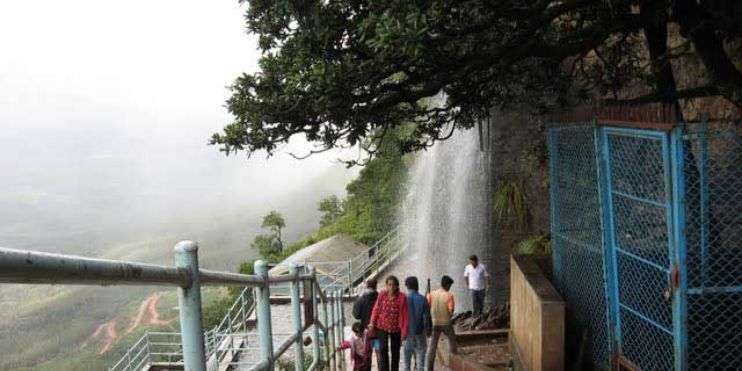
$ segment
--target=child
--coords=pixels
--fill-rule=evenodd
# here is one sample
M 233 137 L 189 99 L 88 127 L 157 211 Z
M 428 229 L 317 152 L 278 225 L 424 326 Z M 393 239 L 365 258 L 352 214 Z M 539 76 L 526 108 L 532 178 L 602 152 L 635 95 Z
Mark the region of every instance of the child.
M 354 322 L 351 328 L 352 332 L 350 341 L 344 341 L 341 345 L 341 349 L 351 349 L 351 359 L 354 371 L 362 371 L 370 369 L 371 361 L 371 343 L 368 337 L 368 333 L 360 322 Z

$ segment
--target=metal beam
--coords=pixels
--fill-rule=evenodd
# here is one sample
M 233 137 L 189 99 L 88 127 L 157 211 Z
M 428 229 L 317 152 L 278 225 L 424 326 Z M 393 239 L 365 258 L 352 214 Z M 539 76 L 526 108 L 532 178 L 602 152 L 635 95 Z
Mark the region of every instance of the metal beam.
M 96 259 L 79 256 L 4 248 L 0 248 L 0 283 L 43 284 L 117 285 L 175 285 L 183 287 L 190 287 L 191 281 L 187 269 L 179 269 L 175 267 L 104 259 Z

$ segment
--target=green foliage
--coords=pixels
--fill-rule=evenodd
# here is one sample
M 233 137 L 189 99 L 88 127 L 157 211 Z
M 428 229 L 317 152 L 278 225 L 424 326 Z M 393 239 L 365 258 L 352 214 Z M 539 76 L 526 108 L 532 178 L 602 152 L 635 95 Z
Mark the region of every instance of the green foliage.
M 517 228 L 524 229 L 528 224 L 529 214 L 526 196 L 521 186 L 518 182 L 507 180 L 503 180 L 498 185 L 494 194 L 494 210 L 498 218 L 503 221 L 507 218 L 513 218 L 516 222 Z
M 208 302 L 203 306 L 202 313 L 203 318 L 202 321 L 204 329 L 207 330 L 212 328 L 217 325 L 218 325 L 243 289 L 242 287 L 229 287 L 226 292 L 227 293 L 219 296 L 214 300 Z M 247 261 L 240 263 L 237 271 L 242 274 L 246 274 L 250 275 L 254 274 L 254 261 Z
M 325 227 L 335 222 L 343 213 L 343 203 L 335 194 L 320 200 L 319 204 L 318 209 L 322 214 L 320 221 L 320 227 Z
M 238 272 L 242 274 L 250 275 L 254 274 L 254 261 L 247 261 L 240 263 L 240 264 L 238 268 Z
M 279 212 L 273 210 L 264 216 L 261 226 L 263 228 L 268 228 L 271 234 L 260 234 L 256 236 L 251 244 L 251 248 L 258 251 L 262 258 L 270 262 L 273 262 L 280 258 L 284 246 L 281 234 L 282 230 L 286 225 L 285 220 Z
M 637 101 L 666 101 L 675 97 L 722 95 L 738 105 L 742 104 L 742 74 L 736 67 L 741 57 L 723 47 L 738 43 L 742 34 L 740 14 L 733 1 L 525 1 L 443 0 L 419 1 L 375 0 L 297 1 L 290 0 L 249 0 L 245 17 L 249 31 L 257 34 L 262 52 L 257 73 L 239 75 L 232 87 L 232 96 L 226 103 L 235 120 L 210 139 L 225 152 L 266 150 L 270 153 L 296 133 L 324 148 L 365 143 L 376 147 L 380 133 L 414 122 L 416 130 L 402 148 L 406 152 L 423 149 L 434 141 L 445 138 L 449 125 L 468 128 L 488 115 L 488 108 L 526 107 L 531 112 L 540 113 L 577 104 L 581 100 L 610 96 L 617 100 L 622 92 L 653 90 L 653 94 L 637 97 Z M 679 64 L 690 57 L 703 61 L 707 78 L 687 85 L 684 91 L 677 91 L 670 60 Z M 440 96 L 445 93 L 439 105 L 425 105 L 425 100 Z M 668 24 L 673 33 L 677 40 L 668 40 Z M 683 45 L 668 51 L 668 44 Z
M 265 215 L 263 219 L 261 227 L 264 228 L 268 228 L 273 234 L 277 238 L 278 242 L 282 245 L 281 233 L 283 228 L 286 226 L 285 220 L 281 214 L 274 210 Z
M 278 239 L 273 235 L 260 234 L 256 236 L 251 244 L 251 248 L 258 251 L 261 257 L 266 260 L 271 262 L 275 261 L 277 257 L 281 254 L 282 250 L 282 245 Z
M 360 172 L 359 176 L 346 187 L 348 195 L 344 203 L 345 207 L 344 213 L 333 226 L 337 233 L 346 233 L 358 241 L 368 244 L 375 242 L 393 229 L 396 223 L 399 204 L 407 175 L 407 169 L 401 148 L 405 138 L 405 133 L 401 130 L 397 130 L 381 145 L 377 154 Z
M 202 310 L 202 320 L 203 328 L 207 330 L 212 328 L 220 323 L 235 300 L 236 296 L 228 295 L 224 295 L 205 304 Z
M 523 240 L 517 245 L 516 252 L 518 254 L 535 254 L 544 253 L 548 254 L 551 253 L 551 249 L 550 238 L 548 235 L 542 235 L 538 236 L 534 236 L 527 239 Z

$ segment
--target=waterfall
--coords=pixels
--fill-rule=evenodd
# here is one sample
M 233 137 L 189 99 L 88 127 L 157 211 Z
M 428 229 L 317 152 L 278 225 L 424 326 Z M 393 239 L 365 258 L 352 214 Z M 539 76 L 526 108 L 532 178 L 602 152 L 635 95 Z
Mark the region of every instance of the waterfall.
M 411 274 L 417 275 L 423 284 L 430 277 L 432 289 L 438 288 L 442 275 L 450 275 L 454 280 L 453 290 L 457 303 L 457 312 L 471 309 L 471 300 L 464 281 L 463 272 L 469 256 L 475 253 L 492 275 L 490 239 L 491 192 L 489 154 L 480 150 L 477 130 L 459 130 L 446 141 L 436 143 L 431 149 L 418 154 L 411 169 L 406 196 L 402 204 L 400 233 L 407 250 L 407 257 L 414 262 Z M 488 300 L 493 296 L 491 291 L 488 295 Z

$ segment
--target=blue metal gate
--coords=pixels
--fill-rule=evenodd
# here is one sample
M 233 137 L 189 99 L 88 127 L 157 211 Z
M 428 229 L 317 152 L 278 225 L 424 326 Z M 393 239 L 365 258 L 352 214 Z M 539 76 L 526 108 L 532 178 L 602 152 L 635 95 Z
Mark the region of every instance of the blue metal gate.
M 601 199 L 603 203 L 605 262 L 607 277 L 607 292 L 611 308 L 610 324 L 614 338 L 613 349 L 617 363 L 631 369 L 656 370 L 683 369 L 680 363 L 684 358 L 684 347 L 680 340 L 684 338 L 683 321 L 673 320 L 681 315 L 684 307 L 683 287 L 679 279 L 681 266 L 680 261 L 684 254 L 683 239 L 679 234 L 682 208 L 678 206 L 682 199 L 682 173 L 672 165 L 677 163 L 677 157 L 682 148 L 677 146 L 669 132 L 619 128 L 604 127 L 599 129 Z
M 548 140 L 550 161 L 551 227 L 555 285 L 567 303 L 567 338 L 581 338 L 587 341 L 579 347 L 595 368 L 654 371 L 739 370 L 742 364 L 742 118 L 707 120 L 683 124 L 673 120 L 672 110 L 621 109 L 587 113 L 548 130 Z

